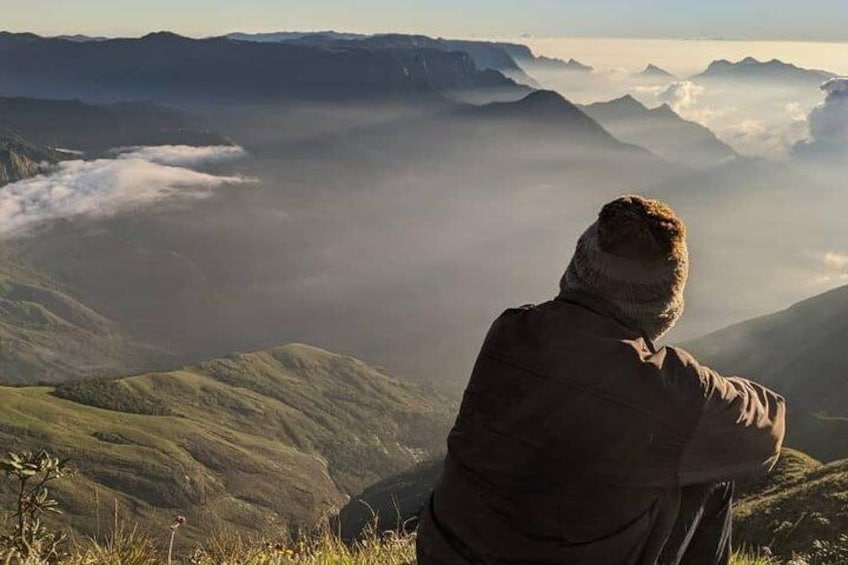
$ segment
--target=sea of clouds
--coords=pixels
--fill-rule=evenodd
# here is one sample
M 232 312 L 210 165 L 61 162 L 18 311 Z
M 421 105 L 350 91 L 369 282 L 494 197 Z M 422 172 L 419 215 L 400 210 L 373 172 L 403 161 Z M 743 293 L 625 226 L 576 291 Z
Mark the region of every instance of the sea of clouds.
M 222 146 L 200 147 L 178 146 L 122 148 L 113 152 L 115 158 L 104 158 L 92 160 L 74 160 L 61 162 L 45 174 L 7 185 L 0 190 L 0 235 L 8 237 L 22 234 L 33 227 L 47 221 L 78 216 L 103 217 L 173 199 L 195 199 L 207 197 L 221 187 L 243 184 L 251 180 L 238 176 L 224 176 L 195 170 L 202 166 L 243 157 L 246 153 L 239 147 Z

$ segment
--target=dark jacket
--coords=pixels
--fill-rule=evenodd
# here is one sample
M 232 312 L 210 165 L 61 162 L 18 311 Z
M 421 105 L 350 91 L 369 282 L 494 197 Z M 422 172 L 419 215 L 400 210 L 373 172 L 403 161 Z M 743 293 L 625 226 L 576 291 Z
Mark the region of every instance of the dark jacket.
M 550 303 L 506 311 L 493 325 L 480 352 L 455 425 L 449 436 L 445 468 L 419 525 L 419 565 L 508 564 L 537 565 L 654 565 L 676 520 L 682 486 L 727 480 L 752 472 L 769 470 L 776 460 L 784 433 L 785 406 L 783 398 L 759 385 L 740 378 L 725 378 L 699 364 L 687 352 L 670 346 L 659 349 L 633 329 L 618 321 L 612 308 L 587 294 L 568 292 Z

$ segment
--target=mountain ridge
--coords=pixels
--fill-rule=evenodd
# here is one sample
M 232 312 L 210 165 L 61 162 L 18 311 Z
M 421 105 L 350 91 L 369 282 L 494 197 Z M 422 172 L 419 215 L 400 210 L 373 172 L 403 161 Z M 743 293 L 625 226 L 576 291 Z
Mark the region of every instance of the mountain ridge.
M 762 61 L 750 56 L 735 62 L 724 59 L 716 60 L 710 63 L 706 70 L 692 77 L 692 80 L 732 79 L 738 80 L 796 81 L 821 83 L 838 75 L 824 70 L 802 68 L 790 63 L 786 63 L 778 59 L 772 59 L 768 61 Z
M 699 169 L 708 169 L 722 164 L 739 156 L 732 148 L 718 139 L 712 131 L 698 123 L 686 120 L 680 116 L 667 104 L 655 108 L 649 109 L 630 94 L 617 99 L 581 106 L 582 110 L 620 140 L 643 147 L 666 159 Z
M 194 39 L 163 31 L 152 33 L 137 39 L 115 39 L 93 42 L 80 42 L 7 34 L 0 37 L 0 71 L 7 78 L 0 95 L 54 98 L 79 98 L 89 102 L 111 102 L 123 100 L 142 100 L 183 105 L 249 103 L 276 103 L 295 100 L 325 101 L 413 99 L 423 97 L 439 97 L 444 92 L 492 88 L 514 88 L 516 83 L 494 70 L 479 69 L 467 53 L 428 49 L 370 49 L 358 47 L 339 48 L 284 42 L 252 42 L 218 38 Z M 129 67 L 136 69 L 131 75 L 124 71 Z
M 178 110 L 147 103 L 126 102 L 102 105 L 88 104 L 78 100 L 62 100 L 19 97 L 0 97 L 0 128 L 16 132 L 32 142 L 51 147 L 59 147 L 98 154 L 117 147 L 149 145 L 185 145 L 194 146 L 217 145 L 234 145 L 231 140 L 206 128 L 196 119 Z

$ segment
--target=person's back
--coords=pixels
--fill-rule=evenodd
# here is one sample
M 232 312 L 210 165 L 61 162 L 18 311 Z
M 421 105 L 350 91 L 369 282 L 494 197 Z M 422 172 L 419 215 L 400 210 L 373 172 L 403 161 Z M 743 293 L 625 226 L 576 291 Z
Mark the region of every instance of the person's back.
M 584 234 L 563 280 L 559 297 L 548 303 L 506 311 L 493 325 L 480 353 L 455 426 L 450 435 L 444 472 L 419 522 L 418 565 L 445 565 L 475 563 L 609 565 L 669 563 L 726 563 L 729 556 L 731 479 L 749 472 L 767 470 L 775 461 L 782 441 L 785 409 L 782 397 L 745 380 L 724 378 L 698 364 L 686 352 L 673 348 L 656 349 L 652 341 L 670 328 L 682 310 L 688 261 L 683 224 L 662 203 L 626 196 L 606 206 L 597 222 Z

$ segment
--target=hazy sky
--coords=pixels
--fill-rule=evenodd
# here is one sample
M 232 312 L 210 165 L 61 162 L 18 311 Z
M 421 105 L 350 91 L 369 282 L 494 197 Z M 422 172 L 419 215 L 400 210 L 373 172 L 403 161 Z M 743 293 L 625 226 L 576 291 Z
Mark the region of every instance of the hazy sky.
M 848 41 L 848 7 L 845 0 L 591 0 L 526 0 L 518 1 L 490 0 L 297 0 L 50 0 L 0 0 L 0 28 L 15 31 L 32 31 L 44 34 L 77 33 L 112 35 L 138 35 L 153 30 L 167 29 L 190 35 L 211 35 L 231 31 L 311 30 L 331 29 L 366 32 L 397 31 L 458 36 L 492 36 L 530 34 L 540 36 L 644 37 L 825 40 Z

